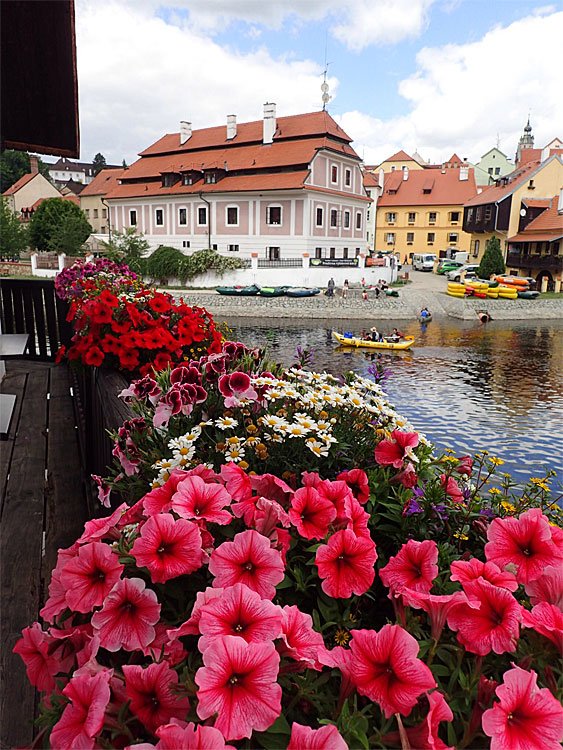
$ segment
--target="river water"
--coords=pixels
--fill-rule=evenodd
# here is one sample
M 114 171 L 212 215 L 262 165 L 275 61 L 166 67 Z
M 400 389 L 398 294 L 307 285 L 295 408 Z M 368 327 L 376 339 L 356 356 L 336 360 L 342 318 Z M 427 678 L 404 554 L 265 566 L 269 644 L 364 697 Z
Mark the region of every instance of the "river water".
M 377 321 L 378 329 L 390 332 L 394 326 L 416 338 L 414 349 L 404 352 L 383 352 L 380 360 L 391 373 L 384 387 L 391 403 L 439 448 L 452 448 L 458 454 L 486 450 L 506 461 L 505 469 L 519 481 L 525 481 L 531 476 L 540 476 L 548 468 L 558 472 L 556 486 L 561 486 L 563 446 L 563 321 L 541 321 L 521 322 L 493 321 L 486 324 L 445 319 L 433 321 L 425 327 L 416 322 L 394 321 Z M 373 359 L 373 352 L 340 349 L 331 339 L 331 323 L 312 319 L 311 323 L 246 319 L 229 319 L 229 337 L 252 346 L 266 347 L 273 358 L 288 365 L 295 361 L 294 353 L 297 346 L 313 350 L 311 369 L 339 374 L 352 370 L 366 376 Z M 339 321 L 339 329 L 357 332 L 374 324 L 369 321 Z

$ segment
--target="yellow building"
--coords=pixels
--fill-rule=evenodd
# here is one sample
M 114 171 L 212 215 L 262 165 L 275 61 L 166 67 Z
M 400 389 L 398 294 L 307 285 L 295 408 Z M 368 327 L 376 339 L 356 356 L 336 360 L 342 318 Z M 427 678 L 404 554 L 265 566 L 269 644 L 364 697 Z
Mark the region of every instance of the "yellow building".
M 79 196 L 80 200 L 80 206 L 92 227 L 94 235 L 109 235 L 111 229 L 109 225 L 107 207 L 103 201 L 110 190 L 111 190 L 117 185 L 117 181 L 125 170 L 121 168 L 102 169 L 92 181 L 81 192 Z
M 400 150 L 373 169 L 372 171 L 377 172 L 381 170 L 385 173 L 389 172 L 400 171 L 407 169 L 410 171 L 415 170 L 422 170 L 428 166 L 422 163 L 421 163 L 404 151 Z
M 407 168 L 384 174 L 383 192 L 377 203 L 375 247 L 378 252 L 392 249 L 399 253 L 401 260 L 416 253 L 433 253 L 437 255 L 450 248 L 460 251 L 469 251 L 471 237 L 462 230 L 464 204 L 476 194 L 474 171 L 454 155 L 448 162 L 440 166 L 430 166 L 413 170 Z

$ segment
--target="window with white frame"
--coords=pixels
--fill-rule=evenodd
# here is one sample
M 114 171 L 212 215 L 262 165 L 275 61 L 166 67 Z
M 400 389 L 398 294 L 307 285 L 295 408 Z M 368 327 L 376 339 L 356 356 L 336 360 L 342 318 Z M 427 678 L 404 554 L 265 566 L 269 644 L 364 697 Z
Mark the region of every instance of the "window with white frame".
M 350 227 L 351 218 L 350 211 L 346 210 L 345 212 L 344 210 L 344 228 L 349 229 Z
M 228 251 L 231 252 L 239 252 L 240 248 L 241 247 L 237 244 L 229 244 L 228 247 Z
M 385 240 L 387 244 L 391 245 L 395 244 L 395 237 L 396 237 L 395 233 L 386 233 L 385 238 Z
M 155 225 L 158 226 L 163 226 L 164 222 L 163 213 L 163 209 L 155 209 Z
M 203 226 L 207 225 L 207 206 L 202 206 L 198 208 L 198 224 L 199 226 Z
M 226 226 L 238 226 L 239 222 L 239 213 L 238 206 L 228 206 L 226 209 Z
M 437 212 L 429 212 L 428 216 L 429 222 L 430 223 L 436 223 L 437 217 Z
M 410 245 L 414 243 L 414 232 L 407 232 L 406 239 L 408 245 Z
M 330 226 L 334 228 L 338 226 L 338 211 L 335 209 L 331 209 L 330 212 Z
M 137 211 L 133 209 L 132 208 L 129 212 L 129 220 L 130 226 L 136 226 L 137 224 Z
M 358 229 L 358 230 L 362 228 L 362 216 L 361 212 L 357 212 L 356 215 L 356 229 Z
M 188 173 L 187 175 L 186 173 L 182 175 L 182 185 L 187 186 L 188 186 L 192 185 L 194 181 L 193 179 L 193 175 Z
M 280 260 L 281 251 L 280 253 L 280 247 L 268 247 L 267 250 L 267 259 L 270 260 Z
M 279 205 L 272 205 L 267 207 L 266 218 L 266 223 L 271 226 L 276 225 L 282 225 L 282 207 Z
M 331 165 L 331 182 L 334 184 L 338 182 L 338 166 L 336 165 Z
M 204 182 L 207 184 L 215 184 L 217 181 L 217 173 L 213 172 L 207 172 L 204 178 Z
M 185 208 L 179 208 L 178 211 L 178 222 L 180 226 L 186 226 L 187 224 L 187 209 Z
M 435 240 L 435 234 L 434 232 L 430 232 L 428 233 L 427 234 L 427 244 L 433 244 Z
M 185 240 L 183 241 L 182 242 L 182 247 L 185 248 L 190 248 L 190 242 L 189 240 Z
M 397 216 L 396 212 L 387 212 L 385 216 L 386 221 L 389 223 L 394 223 L 396 220 Z
M 351 170 L 347 168 L 345 171 L 345 184 L 347 187 L 351 186 Z
M 416 212 L 408 212 L 408 223 L 413 224 L 415 223 L 416 219 Z
M 322 227 L 324 222 L 324 215 L 323 208 L 321 207 L 317 207 L 316 210 L 316 226 L 318 227 Z
M 458 241 L 459 236 L 458 233 L 449 233 L 448 236 L 448 243 L 451 244 L 456 244 Z

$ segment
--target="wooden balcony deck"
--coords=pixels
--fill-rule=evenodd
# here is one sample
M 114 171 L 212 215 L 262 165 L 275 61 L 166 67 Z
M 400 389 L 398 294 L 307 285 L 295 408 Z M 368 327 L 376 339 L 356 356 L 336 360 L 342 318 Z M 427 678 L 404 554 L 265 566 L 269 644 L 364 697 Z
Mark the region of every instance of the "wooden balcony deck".
M 74 410 L 67 368 L 50 363 L 25 360 L 12 360 L 7 363 L 7 373 L 0 390 L 17 396 L 15 411 L 7 440 L 0 442 L 0 511 L 1 525 L 0 548 L 0 600 L 2 615 L 0 626 L 1 649 L 0 664 L 0 748 L 23 747 L 30 744 L 36 732 L 33 723 L 37 705 L 36 693 L 27 680 L 22 659 L 11 651 L 23 628 L 39 618 L 58 548 L 69 546 L 79 535 L 87 516 L 87 511 Z

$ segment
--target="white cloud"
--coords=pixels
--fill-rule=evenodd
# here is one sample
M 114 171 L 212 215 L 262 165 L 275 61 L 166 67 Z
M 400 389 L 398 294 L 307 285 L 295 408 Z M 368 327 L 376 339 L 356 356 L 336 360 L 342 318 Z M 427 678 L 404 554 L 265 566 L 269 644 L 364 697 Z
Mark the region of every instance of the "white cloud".
M 366 158 L 374 162 L 380 161 L 400 148 L 410 151 L 416 150 L 433 161 L 442 161 L 455 151 L 461 156 L 476 160 L 496 143 L 496 133 L 500 134 L 500 148 L 512 158 L 530 109 L 536 147 L 541 147 L 563 130 L 563 98 L 561 94 L 560 51 L 563 34 L 563 12 L 546 15 L 533 15 L 504 27 L 498 26 L 489 31 L 482 39 L 473 43 L 422 49 L 417 56 L 417 71 L 399 83 L 399 93 L 409 102 L 410 110 L 407 115 L 384 121 L 355 112 L 344 114 L 340 119 L 343 126 L 356 140 L 356 147 L 365 149 Z
M 167 132 L 178 132 L 180 119 L 190 120 L 194 129 L 225 123 L 227 114 L 234 113 L 240 122 L 261 119 L 263 102 L 276 101 L 280 116 L 320 109 L 321 67 L 314 61 L 272 57 L 265 48 L 246 54 L 237 53 L 192 30 L 168 23 L 148 13 L 146 7 L 133 8 L 122 2 L 106 3 L 80 3 L 77 14 L 77 45 L 82 151 L 82 158 L 89 158 L 101 150 L 109 163 L 120 163 L 124 156 L 129 164 L 139 152 Z M 337 80 L 331 80 L 331 92 L 336 92 Z
M 394 44 L 404 39 L 418 36 L 426 26 L 428 18 L 428 11 L 435 0 L 376 0 L 359 0 L 348 5 L 347 16 L 343 22 L 337 24 L 332 30 L 335 37 L 352 50 L 359 51 L 372 44 L 384 45 L 389 44 Z

